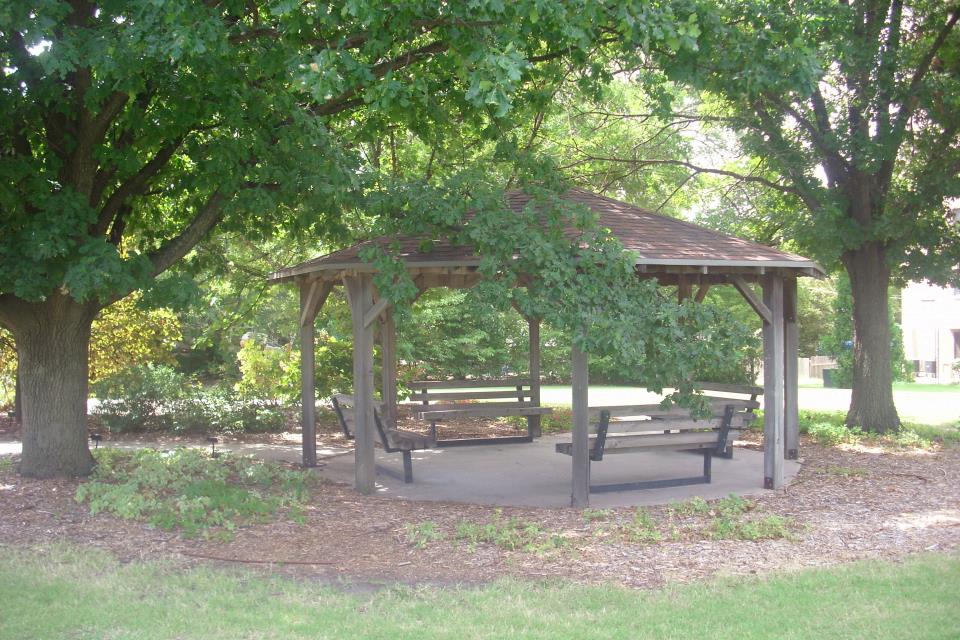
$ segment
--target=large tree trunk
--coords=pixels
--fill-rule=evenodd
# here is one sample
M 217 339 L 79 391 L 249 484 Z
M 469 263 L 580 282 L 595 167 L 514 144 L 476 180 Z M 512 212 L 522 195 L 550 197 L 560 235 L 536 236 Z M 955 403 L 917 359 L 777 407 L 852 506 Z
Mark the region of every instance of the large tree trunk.
M 12 315 L 11 330 L 16 341 L 19 359 L 19 375 L 22 410 L 21 428 L 23 447 L 20 470 L 23 475 L 35 477 L 72 476 L 89 474 L 95 463 L 89 450 L 86 420 L 89 344 L 92 322 L 97 312 L 96 305 L 77 302 L 67 296 L 55 294 L 42 303 L 19 303 Z
M 854 336 L 851 404 L 846 419 L 847 424 L 882 433 L 898 429 L 901 423 L 893 400 L 891 361 L 891 337 L 889 317 L 888 291 L 890 272 L 882 244 L 869 242 L 855 250 L 844 253 L 842 260 L 849 276 L 853 301 Z

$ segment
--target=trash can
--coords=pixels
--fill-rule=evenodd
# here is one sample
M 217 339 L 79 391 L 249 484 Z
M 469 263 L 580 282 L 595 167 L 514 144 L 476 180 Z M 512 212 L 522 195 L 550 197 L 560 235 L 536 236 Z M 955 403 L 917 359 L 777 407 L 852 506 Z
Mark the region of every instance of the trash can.
M 834 379 L 834 372 L 837 370 L 828 368 L 822 371 L 823 375 L 823 388 L 836 388 L 836 383 Z

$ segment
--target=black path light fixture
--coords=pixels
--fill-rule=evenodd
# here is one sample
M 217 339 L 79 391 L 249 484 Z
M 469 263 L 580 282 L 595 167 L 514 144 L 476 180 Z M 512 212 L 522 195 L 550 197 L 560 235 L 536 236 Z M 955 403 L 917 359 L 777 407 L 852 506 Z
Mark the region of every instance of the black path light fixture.
M 216 450 L 216 446 L 219 441 L 218 437 L 214 436 L 207 436 L 207 442 L 211 445 L 211 449 L 210 454 L 212 458 L 218 458 L 221 453 Z
M 102 435 L 98 432 L 90 433 L 90 439 L 94 442 L 95 446 L 95 450 L 99 448 L 99 445 L 102 439 Z

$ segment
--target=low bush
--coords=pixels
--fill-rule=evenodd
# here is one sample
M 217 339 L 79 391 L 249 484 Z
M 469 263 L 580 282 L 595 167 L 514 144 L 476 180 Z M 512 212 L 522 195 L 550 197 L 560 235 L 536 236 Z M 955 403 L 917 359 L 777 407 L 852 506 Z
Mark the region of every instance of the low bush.
M 132 451 L 102 448 L 94 452 L 98 463 L 90 479 L 79 486 L 74 497 L 78 502 L 88 504 L 92 514 L 106 512 L 125 519 L 143 519 L 153 526 L 165 529 L 180 529 L 184 535 L 229 538 L 238 526 L 267 521 L 283 510 L 295 520 L 301 520 L 312 476 L 282 469 L 277 463 L 255 461 L 251 458 L 226 455 L 215 459 L 196 449 L 181 449 L 166 452 L 150 449 Z
M 236 433 L 273 432 L 282 430 L 285 423 L 283 407 L 270 402 L 241 398 L 233 390 L 222 387 L 203 387 L 194 380 L 170 367 L 162 365 L 139 365 L 125 370 L 94 385 L 94 392 L 100 399 L 93 412 L 111 432 L 164 431 L 177 434 L 190 433 Z

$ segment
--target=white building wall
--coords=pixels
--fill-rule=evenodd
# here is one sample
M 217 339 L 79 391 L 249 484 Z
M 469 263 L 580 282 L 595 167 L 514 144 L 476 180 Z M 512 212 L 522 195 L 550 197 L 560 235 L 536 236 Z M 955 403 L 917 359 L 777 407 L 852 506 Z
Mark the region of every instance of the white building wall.
M 958 381 L 960 377 L 953 370 L 954 363 L 960 359 L 960 290 L 935 286 L 926 282 L 918 283 L 912 282 L 902 291 L 902 326 L 906 359 L 917 363 L 917 379 L 945 383 Z

